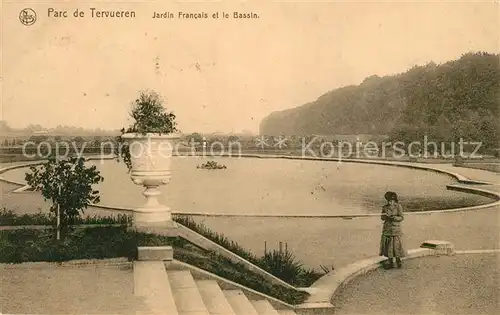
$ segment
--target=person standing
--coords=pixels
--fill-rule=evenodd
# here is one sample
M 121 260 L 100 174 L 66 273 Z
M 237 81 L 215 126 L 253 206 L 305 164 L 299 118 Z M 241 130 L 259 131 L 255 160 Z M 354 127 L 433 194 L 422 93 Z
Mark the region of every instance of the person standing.
M 384 256 L 388 258 L 384 265 L 384 269 L 390 269 L 395 267 L 400 268 L 402 267 L 402 257 L 406 256 L 406 253 L 404 249 L 402 238 L 401 223 L 404 219 L 403 210 L 399 202 L 397 194 L 391 191 L 385 193 L 384 197 L 387 202 L 383 207 L 381 218 L 384 221 L 380 245 L 380 256 Z

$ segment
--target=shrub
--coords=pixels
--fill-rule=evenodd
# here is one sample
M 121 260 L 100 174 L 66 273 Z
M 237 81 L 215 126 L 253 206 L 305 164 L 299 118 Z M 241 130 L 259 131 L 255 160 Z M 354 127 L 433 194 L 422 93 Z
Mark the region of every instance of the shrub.
M 9 210 L 4 207 L 0 211 L 0 226 L 11 226 L 34 225 L 55 225 L 56 221 L 56 216 L 52 213 L 43 212 L 24 214 L 18 214 L 11 210 Z M 132 222 L 132 216 L 125 214 L 117 214 L 119 215 L 107 216 L 99 216 L 97 215 L 85 217 L 76 217 L 68 223 L 73 225 L 86 224 L 113 224 L 130 225 Z
M 272 250 L 274 251 L 266 252 L 265 255 L 259 260 L 260 264 L 264 269 L 269 271 L 279 278 L 289 283 L 293 283 L 296 278 L 302 273 L 303 267 L 301 263 L 295 260 L 293 254 L 288 251 L 284 251 Z
M 178 132 L 176 119 L 176 115 L 172 112 L 168 112 L 163 105 L 163 101 L 160 95 L 153 91 L 142 91 L 137 99 L 133 102 L 130 114 L 134 121 L 128 128 L 122 128 L 121 133 L 138 133 L 144 135 L 148 133 L 166 134 Z M 118 136 L 116 139 L 115 153 L 117 161 L 123 161 L 129 170 L 130 171 L 132 167 L 129 143 Z
M 151 234 L 127 231 L 126 227 L 96 227 L 70 231 L 64 240 L 57 241 L 51 229 L 38 230 L 28 229 L 0 231 L 0 263 L 16 263 L 38 261 L 56 262 L 81 259 L 102 259 L 120 257 L 126 257 L 131 260 L 137 258 L 137 246 L 156 246 L 169 245 L 181 247 L 185 244 L 179 239 Z
M 284 281 L 295 286 L 301 287 L 305 287 L 309 286 L 322 276 L 323 274 L 311 269 L 306 269 L 295 257 L 292 253 L 287 250 L 283 251 L 279 250 L 274 250 L 270 252 L 266 252 L 264 256 L 259 259 L 258 265 L 262 268 Z
M 236 242 L 228 239 L 227 237 L 220 233 L 215 232 L 211 230 L 202 223 L 197 223 L 190 217 L 182 215 L 174 215 L 173 220 L 198 233 L 232 252 L 245 259 L 252 262 L 256 262 L 259 260 L 252 253 L 246 250 Z
M 294 305 L 303 303 L 309 295 L 308 293 L 285 287 L 281 285 L 273 284 L 258 274 L 251 272 L 241 263 L 235 263 L 215 252 L 211 251 L 205 251 L 202 255 L 192 250 L 189 251 L 174 251 L 174 258 L 181 261 L 185 262 L 234 282 L 276 298 L 290 304 Z
M 9 210 L 4 207 L 0 211 L 0 226 L 9 226 L 32 225 L 51 225 L 55 224 L 56 218 L 52 213 L 44 213 L 42 212 L 26 214 L 18 214 L 11 210 Z
M 325 273 L 317 272 L 312 269 L 307 269 L 288 251 L 281 252 L 275 251 L 267 253 L 261 258 L 256 257 L 254 254 L 246 250 L 236 242 L 229 239 L 221 233 L 214 232 L 202 223 L 197 223 L 190 217 L 182 215 L 176 215 L 172 217 L 177 222 L 198 233 L 214 242 L 257 266 L 286 282 L 292 285 L 303 287 L 309 286 L 322 276 Z
M 198 169 L 206 169 L 211 170 L 224 169 L 228 168 L 226 166 L 218 163 L 219 162 L 213 161 L 207 161 L 207 162 L 197 166 Z
M 50 229 L 42 230 L 31 230 L 27 229 L 19 230 L 9 230 L 0 232 L 0 245 L 3 252 L 0 258 L 0 262 L 5 263 L 17 263 L 33 261 L 62 261 L 78 259 L 100 259 L 116 257 L 130 257 L 133 252 L 133 240 L 127 234 L 125 228 L 118 228 L 108 227 L 106 228 L 91 228 L 68 232 L 65 239 L 61 241 L 56 240 L 53 233 Z
M 153 91 L 142 91 L 137 99 L 134 101 L 130 115 L 134 119 L 134 123 L 124 132 L 129 133 L 136 133 L 145 134 L 150 133 L 169 134 L 178 131 L 175 114 L 166 110 L 163 105 L 163 101 L 160 95 Z

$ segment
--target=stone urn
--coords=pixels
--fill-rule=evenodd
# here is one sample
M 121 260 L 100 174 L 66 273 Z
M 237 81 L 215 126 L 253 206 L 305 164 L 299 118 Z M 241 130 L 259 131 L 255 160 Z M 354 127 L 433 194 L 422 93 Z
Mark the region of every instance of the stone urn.
M 162 135 L 150 133 L 146 134 L 126 133 L 121 138 L 129 144 L 131 163 L 131 178 L 134 183 L 145 187 L 143 194 L 146 198 L 145 204 L 141 207 L 134 209 L 133 216 L 133 223 L 135 228 L 158 228 L 175 226 L 172 220 L 171 210 L 168 206 L 160 204 L 158 198 L 161 194 L 160 186 L 165 185 L 170 181 L 171 175 L 171 161 L 176 142 L 180 137 L 176 134 L 164 134 Z

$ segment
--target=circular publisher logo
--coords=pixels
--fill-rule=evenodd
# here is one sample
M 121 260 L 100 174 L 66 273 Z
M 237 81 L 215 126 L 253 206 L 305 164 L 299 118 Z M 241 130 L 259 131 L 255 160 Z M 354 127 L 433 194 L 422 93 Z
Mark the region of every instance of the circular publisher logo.
M 37 18 L 36 13 L 33 9 L 29 8 L 26 8 L 22 10 L 19 15 L 20 22 L 24 25 L 28 26 L 32 25 L 36 22 Z

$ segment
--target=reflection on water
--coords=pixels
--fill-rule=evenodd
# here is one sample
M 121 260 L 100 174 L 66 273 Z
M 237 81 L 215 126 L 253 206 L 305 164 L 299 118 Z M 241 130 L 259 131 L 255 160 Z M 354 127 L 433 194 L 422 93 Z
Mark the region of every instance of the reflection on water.
M 301 215 L 370 213 L 379 212 L 382 204 L 384 191 L 391 190 L 398 192 L 403 203 L 413 210 L 428 210 L 489 202 L 488 198 L 446 190 L 446 185 L 454 183 L 453 178 L 437 173 L 396 167 L 364 164 L 273 159 L 235 158 L 220 158 L 222 163 L 228 167 L 223 170 L 209 170 L 197 169 L 196 166 L 207 161 L 207 158 L 184 157 L 175 157 L 172 163 L 172 181 L 167 185 L 162 187 L 162 202 L 171 207 L 174 212 L 196 212 L 262 214 L 297 214 Z M 144 201 L 142 194 L 143 188 L 132 183 L 124 165 L 113 161 L 106 161 L 103 163 L 95 162 L 105 180 L 99 187 L 101 194 L 101 204 L 110 206 L 129 207 L 141 206 Z M 23 179 L 25 170 L 18 169 L 5 174 L 6 178 L 16 180 Z

